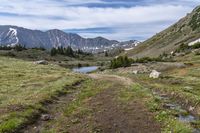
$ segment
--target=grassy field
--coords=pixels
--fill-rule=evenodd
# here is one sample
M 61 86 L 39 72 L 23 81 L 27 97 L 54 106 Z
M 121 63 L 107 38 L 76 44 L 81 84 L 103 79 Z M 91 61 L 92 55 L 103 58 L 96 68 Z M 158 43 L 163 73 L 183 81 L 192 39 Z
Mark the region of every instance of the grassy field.
M 142 88 L 147 88 L 142 91 L 139 89 L 135 90 L 131 93 L 123 93 L 122 97 L 129 98 L 137 96 L 142 96 L 147 98 L 147 106 L 151 110 L 157 114 L 155 118 L 160 122 L 163 123 L 163 132 L 167 132 L 169 131 L 185 133 L 192 132 L 192 128 L 191 127 L 199 129 L 200 127 L 199 121 L 200 111 L 200 68 L 200 56 L 193 53 L 183 56 L 177 57 L 174 59 L 178 62 L 182 62 L 186 64 L 186 66 L 181 68 L 173 68 L 162 71 L 162 74 L 160 78 L 156 79 L 149 78 L 149 73 L 143 73 L 135 74 L 131 71 L 125 71 L 123 72 L 119 70 L 132 70 L 130 69 L 122 68 L 118 70 L 110 70 L 105 73 L 112 74 L 118 74 L 116 75 L 127 77 L 138 83 Z M 178 116 L 179 114 L 188 116 L 187 115 L 191 114 L 197 118 L 193 121 L 187 122 L 180 122 Z M 166 104 L 171 103 L 179 105 L 178 109 L 172 110 L 164 108 Z M 159 94 L 166 96 L 169 100 L 162 99 L 162 95 L 160 98 Z M 152 95 L 155 91 L 157 95 Z M 147 97 L 147 95 L 151 95 Z
M 177 115 L 187 115 L 192 113 L 196 116 L 200 116 L 200 100 L 199 79 L 200 75 L 199 62 L 200 56 L 194 56 L 192 53 L 183 57 L 177 57 L 176 60 L 188 64 L 187 67 L 166 70 L 162 72 L 162 76 L 157 79 L 150 79 L 148 73 L 139 74 L 125 73 L 118 73 L 117 70 L 106 72 L 109 74 L 89 74 L 91 78 L 78 74 L 73 73 L 69 70 L 54 64 L 44 65 L 39 65 L 35 64 L 31 61 L 27 61 L 6 57 L 0 57 L 0 128 L 0 132 L 14 132 L 21 131 L 25 133 L 38 130 L 44 132 L 66 132 L 64 131 L 74 132 L 78 130 L 96 132 L 103 131 L 119 131 L 127 129 L 127 123 L 129 131 L 136 131 L 135 127 L 142 131 L 146 131 L 143 126 L 146 123 L 150 124 L 147 130 L 159 132 L 161 130 L 165 133 L 172 132 L 189 133 L 193 131 L 194 127 L 200 128 L 199 119 L 189 123 L 185 123 L 178 120 Z M 174 110 L 163 107 L 170 102 L 175 102 L 183 107 L 180 109 Z M 54 117 L 47 121 L 41 120 L 41 115 L 46 113 Z M 152 92 L 158 92 L 166 95 L 170 99 L 166 101 L 158 95 Z M 190 107 L 195 107 L 193 111 L 189 111 Z M 111 128 L 107 126 L 115 123 Z M 75 83 L 79 83 L 84 80 L 79 86 Z M 62 97 L 61 94 L 67 94 Z M 119 127 L 116 127 L 116 122 Z
M 26 50 L 21 51 L 7 50 L 0 50 L 0 56 L 10 57 L 18 59 L 26 60 L 27 61 L 31 61 L 46 60 L 55 64 L 59 65 L 63 67 L 74 67 L 80 65 L 85 66 L 89 66 L 87 65 L 93 66 L 97 65 L 99 66 L 108 64 L 108 60 L 109 61 L 113 58 L 111 57 L 105 57 L 105 55 L 104 54 L 86 55 L 79 55 L 79 57 L 70 57 L 63 55 L 59 55 L 51 56 L 49 52 L 50 51 L 45 51 L 34 49 L 28 49 Z
M 64 86 L 71 86 L 77 82 L 81 81 L 83 78 L 82 76 L 72 73 L 68 70 L 55 65 L 37 65 L 32 62 L 28 62 L 16 59 L 4 57 L 0 57 L 0 113 L 1 111 L 0 118 L 0 132 L 13 132 L 17 129 L 24 125 L 22 124 L 28 123 L 38 114 L 42 111 L 44 104 L 51 100 L 55 96 L 64 91 L 65 91 L 66 87 Z

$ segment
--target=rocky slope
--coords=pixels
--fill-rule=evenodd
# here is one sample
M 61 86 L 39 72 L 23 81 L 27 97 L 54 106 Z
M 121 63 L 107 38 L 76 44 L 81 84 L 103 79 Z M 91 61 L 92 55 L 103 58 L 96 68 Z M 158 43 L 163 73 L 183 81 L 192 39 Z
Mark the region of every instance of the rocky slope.
M 81 49 L 88 52 L 100 52 L 102 51 L 120 47 L 125 48 L 129 48 L 135 46 L 136 41 L 129 41 L 134 43 L 122 43 L 115 40 L 109 40 L 102 37 L 90 38 L 84 38 L 80 36 L 77 34 L 70 33 L 66 33 L 60 30 L 55 29 L 44 32 L 43 31 L 26 29 L 21 27 L 13 26 L 0 26 L 0 45 L 9 45 L 13 46 L 18 44 L 26 46 L 27 48 L 38 47 L 43 47 L 47 49 L 51 49 L 53 47 L 63 46 L 64 47 L 70 46 L 74 49 Z
M 200 38 L 200 6 L 197 6 L 192 12 L 192 13 L 187 14 L 187 16 L 183 18 L 176 23 L 165 30 L 155 35 L 151 38 L 142 43 L 138 46 L 136 47 L 132 50 L 127 52 L 128 55 L 136 58 L 137 57 L 143 57 L 147 56 L 154 57 L 158 56 L 164 52 L 166 53 L 170 53 L 178 48 L 182 43 L 188 44 Z

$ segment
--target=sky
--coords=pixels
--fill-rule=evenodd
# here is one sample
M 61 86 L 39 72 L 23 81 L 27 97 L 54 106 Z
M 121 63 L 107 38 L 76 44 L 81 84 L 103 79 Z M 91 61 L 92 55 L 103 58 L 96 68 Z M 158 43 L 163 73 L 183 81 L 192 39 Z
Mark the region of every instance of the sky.
M 197 6 L 200 5 L 200 0 L 0 0 L 0 25 L 13 25 L 20 26 L 25 28 L 42 30 L 45 31 L 51 29 L 59 29 L 68 32 L 77 33 L 84 37 L 90 38 L 100 36 L 110 39 L 118 40 L 123 41 L 132 39 L 135 40 L 143 41 L 171 25 L 190 12 Z

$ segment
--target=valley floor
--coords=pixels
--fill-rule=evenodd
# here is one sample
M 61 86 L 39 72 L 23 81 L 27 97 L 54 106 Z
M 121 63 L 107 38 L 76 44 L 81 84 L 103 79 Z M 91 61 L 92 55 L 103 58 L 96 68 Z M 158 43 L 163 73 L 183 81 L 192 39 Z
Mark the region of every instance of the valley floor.
M 29 126 L 22 131 L 28 133 L 33 132 L 68 132 L 72 133 L 77 132 L 81 133 L 92 132 L 117 133 L 116 132 L 132 133 L 135 132 L 147 133 L 145 132 L 157 133 L 161 132 L 161 127 L 159 123 L 154 120 L 154 114 L 148 111 L 143 102 L 144 99 L 141 97 L 133 96 L 136 94 L 130 94 L 127 92 L 132 91 L 139 86 L 134 84 L 131 80 L 122 77 L 111 75 L 102 75 L 92 74 L 88 76 L 91 78 L 80 84 L 74 87 L 78 88 L 74 90 L 73 89 L 71 93 L 59 98 L 52 104 L 47 107 L 48 109 L 47 114 L 53 119 L 46 121 L 39 119 L 33 124 Z
M 61 132 L 76 133 L 95 133 L 99 132 L 106 133 L 158 133 L 163 132 L 186 133 L 199 132 L 199 120 L 198 116 L 199 112 L 199 94 L 198 63 L 185 67 L 172 69 L 170 64 L 170 71 L 165 70 L 162 77 L 158 79 L 150 79 L 147 74 L 132 74 L 134 66 L 130 68 L 123 68 L 91 74 L 77 74 L 56 65 L 51 64 L 47 65 L 37 65 L 31 62 L 4 57 L 0 57 L 1 68 L 0 76 L 1 80 L 0 87 L 1 94 L 0 95 L 0 132 L 45 133 L 57 133 Z M 182 66 L 179 64 L 175 63 L 175 65 Z M 162 69 L 162 66 L 157 67 Z

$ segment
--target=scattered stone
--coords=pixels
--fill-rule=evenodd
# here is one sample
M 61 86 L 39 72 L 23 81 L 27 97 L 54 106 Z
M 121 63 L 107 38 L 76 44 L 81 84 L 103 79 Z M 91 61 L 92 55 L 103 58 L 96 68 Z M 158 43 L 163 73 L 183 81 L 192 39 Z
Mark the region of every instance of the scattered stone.
M 134 72 L 133 70 L 133 74 L 138 74 L 138 71 L 136 69 Z
M 165 104 L 164 103 L 163 108 L 169 109 L 173 109 L 178 108 L 178 105 L 174 104 L 172 104 L 168 103 L 170 104 Z
M 80 123 L 79 122 L 81 121 L 77 118 L 74 119 L 70 121 L 74 124 Z
M 187 55 L 183 52 L 179 53 L 176 53 L 175 56 L 183 56 Z
M 159 78 L 161 73 L 155 70 L 154 70 L 150 73 L 149 77 L 151 78 L 155 78 L 153 79 Z
M 174 96 L 175 94 L 175 92 L 171 92 L 171 95 Z
M 48 114 L 42 114 L 41 116 L 41 120 L 46 121 L 47 121 L 51 119 L 51 116 Z
M 34 64 L 35 64 L 48 65 L 48 61 L 44 60 L 39 60 L 41 61 L 35 61 Z
M 194 111 L 195 107 L 190 106 L 189 109 L 189 111 Z

